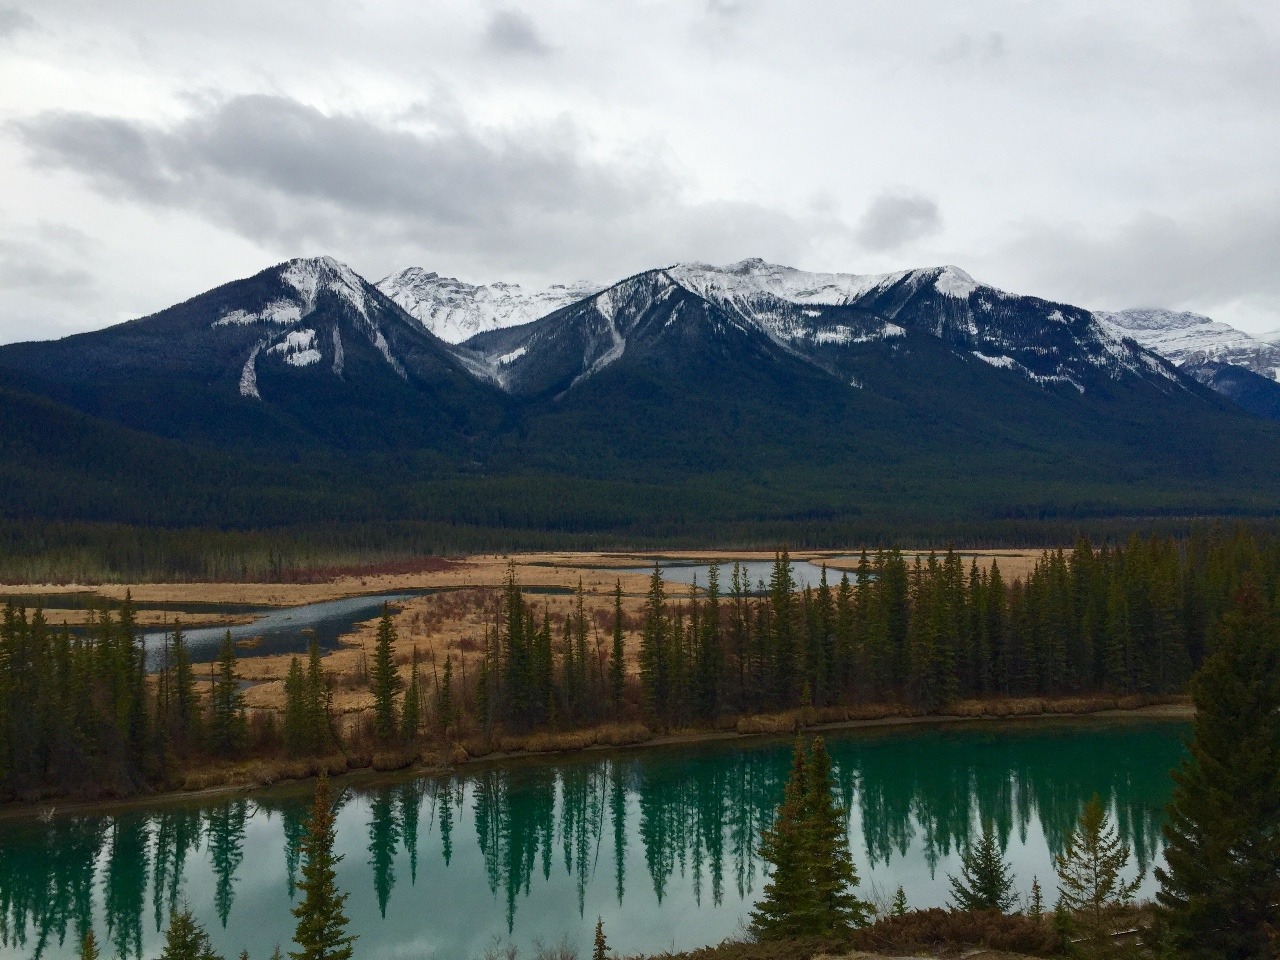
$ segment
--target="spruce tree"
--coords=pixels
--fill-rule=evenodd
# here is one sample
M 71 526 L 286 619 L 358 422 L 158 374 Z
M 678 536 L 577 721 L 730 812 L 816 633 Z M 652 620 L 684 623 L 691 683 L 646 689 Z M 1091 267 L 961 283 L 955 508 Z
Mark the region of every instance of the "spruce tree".
M 1128 903 L 1141 882 L 1141 875 L 1129 882 L 1122 881 L 1120 874 L 1130 859 L 1130 849 L 1120 841 L 1113 826 L 1109 824 L 1100 799 L 1096 793 L 1085 807 L 1074 832 L 1067 838 L 1064 852 L 1055 858 L 1060 894 L 1060 904 L 1069 917 L 1069 928 L 1078 936 L 1080 949 L 1086 956 L 1102 956 L 1111 954 L 1111 922 L 1115 909 Z M 1037 884 L 1032 893 L 1039 893 Z
M 336 865 L 343 857 L 334 853 L 335 823 L 328 777 L 322 774 L 317 784 L 312 810 L 301 845 L 301 878 L 297 885 L 304 895 L 292 912 L 298 919 L 294 939 L 300 949 L 289 953 L 292 960 L 351 960 L 354 937 L 345 933 L 349 921 L 344 912 L 347 894 L 340 892 L 336 884 Z
M 1194 960 L 1275 957 L 1270 929 L 1280 926 L 1280 761 L 1280 630 L 1255 586 L 1249 584 L 1238 593 L 1218 635 L 1217 646 L 1191 684 L 1196 711 L 1189 757 L 1173 775 L 1175 787 L 1165 827 L 1167 869 L 1156 868 L 1158 917 L 1171 949 Z
M 796 741 L 790 775 L 785 787 L 783 800 L 776 812 L 772 825 L 761 832 L 760 858 L 772 866 L 771 875 L 763 890 L 763 898 L 751 913 L 751 930 L 760 939 L 789 939 L 816 934 L 818 903 L 810 868 L 810 832 L 807 828 L 808 784 L 808 761 L 802 741 Z
M 92 929 L 87 929 L 82 939 L 78 956 L 80 960 L 100 960 L 100 949 L 98 945 Z
M 402 685 L 394 660 L 395 629 L 388 606 L 384 603 L 376 635 L 374 660 L 370 681 L 375 707 L 375 735 L 380 742 L 387 743 L 393 739 L 398 731 L 396 698 Z
M 437 705 L 436 709 L 437 723 L 442 733 L 447 731 L 452 724 L 454 710 L 452 688 L 452 657 L 447 655 L 437 693 Z
M 221 644 L 210 696 L 209 740 L 211 751 L 229 757 L 243 747 L 247 734 L 247 722 L 244 709 L 244 698 L 239 686 L 235 648 L 228 629 Z
M 844 934 L 852 928 L 864 926 L 871 920 L 872 908 L 870 904 L 857 898 L 853 892 L 860 882 L 849 850 L 846 826 L 845 810 L 834 803 L 830 758 L 822 738 L 818 737 L 813 741 L 807 772 L 806 795 L 806 830 L 808 837 L 808 854 L 820 933 L 827 935 Z
M 622 592 L 619 578 L 615 584 L 614 618 L 609 667 L 609 682 L 611 702 L 615 712 L 620 708 L 624 689 L 625 669 L 625 653 L 623 625 Z
M 1044 913 L 1044 902 L 1042 888 L 1038 882 L 1038 878 L 1033 876 L 1028 905 L 1028 914 L 1035 919 L 1040 919 Z
M 892 902 L 890 909 L 890 916 L 897 917 L 901 917 L 906 915 L 909 909 L 907 900 L 903 886 L 899 885 Z
M 421 726 L 422 704 L 421 683 L 417 649 L 415 645 L 412 652 L 410 679 L 404 695 L 401 719 L 402 727 L 402 737 L 411 743 L 418 735 Z M 482 673 L 486 664 L 482 664 Z
M 665 591 L 660 568 L 655 564 L 644 608 L 644 618 L 640 644 L 640 672 L 647 704 L 655 715 L 662 719 L 666 719 L 671 689 L 671 667 L 669 646 L 671 626 L 667 614 Z
M 161 960 L 223 960 L 220 956 L 214 953 L 210 939 L 200 924 L 196 922 L 190 909 L 185 906 L 171 911 L 168 928 L 166 932 L 165 946 L 160 956 Z
M 1009 865 L 1004 860 L 990 826 L 986 825 L 978 842 L 969 846 L 962 855 L 962 871 L 959 877 L 949 876 L 955 908 L 962 911 L 997 910 L 1003 913 L 1008 912 L 1017 901 Z
M 298 657 L 291 658 L 289 671 L 284 682 L 284 694 L 285 698 L 283 724 L 283 736 L 286 752 L 295 756 L 310 753 L 313 747 L 308 732 L 307 683 Z
M 593 940 L 592 960 L 608 960 L 608 944 L 605 936 L 602 917 L 598 917 Z

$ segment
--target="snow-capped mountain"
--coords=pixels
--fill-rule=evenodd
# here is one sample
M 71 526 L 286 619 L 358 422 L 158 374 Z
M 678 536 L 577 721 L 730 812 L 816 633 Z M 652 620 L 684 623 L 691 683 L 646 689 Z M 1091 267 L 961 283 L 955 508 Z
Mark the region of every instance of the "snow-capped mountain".
M 1176 364 L 1194 367 L 1207 361 L 1238 366 L 1273 380 L 1280 379 L 1280 347 L 1264 338 L 1255 338 L 1229 325 L 1200 314 L 1156 309 L 1131 309 L 1114 312 L 1098 312 L 1094 314 L 1119 336 L 1131 338 Z
M 47 343 L 14 344 L 0 351 L 0 364 L 48 395 L 70 400 L 133 426 L 169 435 L 190 436 L 194 423 L 218 436 L 258 437 L 292 430 L 327 435 L 340 428 L 346 442 L 380 442 L 383 431 L 408 427 L 419 436 L 441 431 L 456 408 L 483 403 L 491 391 L 472 376 L 463 361 L 370 283 L 331 256 L 294 259 L 217 288 L 161 312 L 106 329 Z M 418 421 L 401 414 L 417 408 Z
M 856 386 L 875 389 L 858 371 L 872 352 L 899 354 L 927 338 L 962 358 L 1047 387 L 1065 386 L 1083 393 L 1098 376 L 1113 380 L 1135 377 L 1165 390 L 1179 388 L 1178 375 L 1159 357 L 1117 336 L 1083 309 L 1008 293 L 977 282 L 959 268 L 950 266 L 875 275 L 812 273 L 751 258 L 725 267 L 690 262 L 643 273 L 545 318 L 513 330 L 492 331 L 464 341 L 460 353 L 472 356 L 504 390 L 520 393 L 567 389 L 620 359 L 631 347 L 632 331 L 644 331 L 650 314 L 658 310 L 670 324 L 690 315 L 692 299 L 716 309 L 696 311 L 721 334 L 731 327 L 763 337 L 775 348 Z
M 378 289 L 420 322 L 427 330 L 448 343 L 460 343 L 479 333 L 530 322 L 598 292 L 605 285 L 583 282 L 531 290 L 518 284 L 498 282 L 486 285 L 474 285 L 416 267 L 410 267 L 386 277 L 377 283 Z

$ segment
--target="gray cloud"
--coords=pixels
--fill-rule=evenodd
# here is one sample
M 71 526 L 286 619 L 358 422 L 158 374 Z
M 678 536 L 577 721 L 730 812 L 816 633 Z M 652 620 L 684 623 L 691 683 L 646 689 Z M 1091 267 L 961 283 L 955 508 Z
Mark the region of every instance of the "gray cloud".
M 389 126 L 360 114 L 328 114 L 288 98 L 253 95 L 212 104 L 175 125 L 165 126 L 75 112 L 48 112 L 14 125 L 37 166 L 74 171 L 100 194 L 158 207 L 190 210 L 253 241 L 294 250 L 378 251 L 402 257 L 409 251 L 427 262 L 471 260 L 488 276 L 495 270 L 551 270 L 563 276 L 611 276 L 675 259 L 747 256 L 794 257 L 816 240 L 844 229 L 829 215 L 794 216 L 750 203 L 688 202 L 682 181 L 658 160 L 643 153 L 613 160 L 592 158 L 576 128 L 566 119 L 504 132 L 476 128 L 450 111 L 426 131 Z
M 512 10 L 502 10 L 494 14 L 489 23 L 485 34 L 487 45 L 504 53 L 527 55 L 545 55 L 551 50 L 540 36 L 533 21 L 523 13 Z
M 36 26 L 36 20 L 28 13 L 18 8 L 6 6 L 0 6 L 0 39 L 4 39 L 22 31 L 32 29 Z
M 981 35 L 961 34 L 937 52 L 934 59 L 944 64 L 988 63 L 1000 60 L 1005 56 L 1005 37 L 1000 31 L 992 31 Z
M 878 196 L 868 207 L 858 225 L 857 237 L 865 247 L 877 251 L 888 251 L 899 247 L 908 242 L 921 239 L 937 232 L 941 227 L 942 220 L 938 204 L 930 198 L 913 193 L 887 192 Z
M 1280 273 L 1274 267 L 1280 260 L 1280 193 L 1257 196 L 1253 202 L 1211 206 L 1176 215 L 1145 212 L 1110 230 L 1091 230 L 1074 223 L 1025 223 L 1016 229 L 1012 239 L 999 245 L 986 260 L 993 267 L 1000 262 L 1003 274 L 1014 279 L 1020 288 L 1095 308 L 1117 308 L 1141 306 L 1194 309 L 1211 314 L 1237 314 L 1244 320 L 1270 315 L 1280 321 Z

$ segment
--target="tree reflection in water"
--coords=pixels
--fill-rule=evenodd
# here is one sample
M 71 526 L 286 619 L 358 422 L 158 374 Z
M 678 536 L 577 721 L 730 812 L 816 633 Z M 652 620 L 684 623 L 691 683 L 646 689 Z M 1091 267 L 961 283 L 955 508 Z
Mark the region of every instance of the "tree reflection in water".
M 515 931 L 520 903 L 541 887 L 563 889 L 580 918 L 603 897 L 619 906 L 649 891 L 664 910 L 678 888 L 680 910 L 749 905 L 759 888 L 758 837 L 779 799 L 788 769 L 789 743 L 617 753 L 605 758 L 488 768 L 452 777 L 407 781 L 379 789 L 345 791 L 338 846 L 347 853 L 342 879 L 372 892 L 380 918 L 388 918 L 397 882 L 418 888 L 422 869 L 431 871 L 424 892 L 435 903 L 480 892 L 462 889 L 461 879 L 475 874 L 501 912 L 508 935 Z M 840 801 L 850 812 L 851 839 L 860 873 L 888 881 L 918 867 L 935 879 L 984 821 L 992 824 L 1003 850 L 1012 852 L 1024 886 L 1036 872 L 1043 883 L 1088 797 L 1096 791 L 1106 799 L 1119 831 L 1144 870 L 1159 856 L 1162 809 L 1171 792 L 1167 772 L 1182 756 L 1183 724 L 1092 724 L 863 734 L 830 740 Z M 90 922 L 120 958 L 141 956 L 166 924 L 169 911 L 185 897 L 192 877 L 209 889 L 208 903 L 190 902 L 202 922 L 226 927 L 240 909 L 236 896 L 246 872 L 293 901 L 308 796 L 302 787 L 285 795 L 235 799 L 199 807 L 165 805 L 155 812 L 0 823 L 0 956 L 72 956 Z M 481 925 L 484 917 L 420 908 L 412 913 L 423 931 L 442 923 Z M 383 919 L 387 937 L 406 937 L 406 929 Z M 377 926 L 361 930 L 367 945 L 379 937 Z M 647 872 L 641 889 L 627 867 Z M 262 835 L 246 846 L 250 821 Z M 252 952 L 269 951 L 274 943 L 248 944 Z

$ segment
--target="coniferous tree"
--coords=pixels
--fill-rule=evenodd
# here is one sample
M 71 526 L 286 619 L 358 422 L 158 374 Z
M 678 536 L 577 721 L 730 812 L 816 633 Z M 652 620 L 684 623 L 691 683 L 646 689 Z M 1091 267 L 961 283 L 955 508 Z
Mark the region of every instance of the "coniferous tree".
M 228 629 L 221 644 L 210 696 L 210 714 L 208 726 L 210 748 L 213 752 L 226 756 L 232 755 L 243 747 L 247 734 L 247 723 L 244 707 L 244 698 L 239 686 L 235 648 Z
M 1158 919 L 1173 950 L 1192 958 L 1269 958 L 1275 956 L 1268 927 L 1275 928 L 1280 910 L 1280 780 L 1280 630 L 1255 585 L 1249 584 L 1239 592 L 1217 638 L 1217 647 L 1191 685 L 1196 711 L 1189 759 L 1174 774 L 1174 792 L 1165 828 L 1167 869 L 1158 867 Z
M 452 687 L 452 657 L 447 655 L 443 669 L 437 693 L 436 716 L 437 724 L 442 732 L 446 732 L 453 723 L 454 709 Z
M 818 919 L 819 932 L 825 935 L 841 934 L 869 923 L 872 911 L 870 904 L 857 898 L 853 892 L 860 882 L 848 846 L 845 810 L 834 803 L 830 758 L 822 738 L 818 736 L 812 744 L 807 771 L 805 810 L 808 856 Z
M 414 646 L 412 653 L 410 679 L 405 691 L 401 716 L 402 728 L 402 737 L 407 741 L 412 741 L 419 735 L 422 719 L 422 702 L 421 683 L 417 647 Z M 482 661 L 482 673 L 486 667 Z
M 284 694 L 285 698 L 283 724 L 283 736 L 286 751 L 292 755 L 301 755 L 310 752 L 313 747 L 308 729 L 307 683 L 298 656 L 291 657 L 289 670 L 284 681 Z
M 1044 913 L 1044 902 L 1042 888 L 1038 882 L 1038 878 L 1033 876 L 1028 903 L 1028 914 L 1035 919 L 1040 919 Z
M 384 603 L 376 635 L 374 661 L 370 682 L 375 708 L 375 735 L 380 742 L 389 743 L 398 732 L 396 699 L 402 685 L 394 660 L 395 629 L 388 606 Z
M 960 877 L 949 876 L 955 908 L 966 911 L 995 910 L 1006 913 L 1017 903 L 1017 896 L 1013 891 L 1013 880 L 1009 866 L 1003 858 L 990 826 L 984 826 L 983 833 L 976 844 L 971 844 L 962 855 L 962 868 Z
M 335 825 L 329 781 L 323 773 L 318 781 L 311 813 L 301 845 L 301 878 L 297 885 L 304 895 L 292 912 L 298 919 L 294 939 L 300 950 L 290 952 L 291 960 L 351 960 L 355 937 L 345 933 L 348 921 L 343 909 L 348 896 L 337 888 L 335 867 L 343 855 L 334 855 Z
M 1130 902 L 1141 881 L 1141 875 L 1126 883 L 1120 876 L 1130 857 L 1129 847 L 1121 843 L 1113 827 L 1109 824 L 1100 799 L 1096 793 L 1083 810 L 1075 830 L 1067 839 L 1063 853 L 1054 858 L 1059 885 L 1060 904 L 1069 917 L 1069 928 L 1078 935 L 1080 949 L 1087 956 L 1107 956 L 1113 953 L 1111 922 L 1115 909 Z
M 593 940 L 592 960 L 608 960 L 608 944 L 605 936 L 602 917 L 598 917 Z
M 625 671 L 625 651 L 623 629 L 622 592 L 619 578 L 615 583 L 614 617 L 609 667 L 609 680 L 611 701 L 615 712 L 620 708 L 624 689 Z
M 220 956 L 213 951 L 210 939 L 202 927 L 195 919 L 191 911 L 185 905 L 170 912 L 169 927 L 166 932 L 165 946 L 160 956 L 162 960 L 223 960 Z
M 909 909 L 907 900 L 903 886 L 899 885 L 892 902 L 890 909 L 890 916 L 897 917 L 901 917 L 906 915 Z
M 81 941 L 79 953 L 79 960 L 100 960 L 100 949 L 98 945 L 92 929 L 87 929 Z
M 752 930 L 760 939 L 789 939 L 815 933 L 818 905 L 810 868 L 810 833 L 807 828 L 808 778 L 808 759 L 802 742 L 797 740 L 793 753 L 791 772 L 784 790 L 784 796 L 771 826 L 762 831 L 759 856 L 773 868 L 763 891 L 763 897 L 750 914 Z
M 671 661 L 669 648 L 671 626 L 668 619 L 664 585 L 659 566 L 655 566 L 644 608 L 644 619 L 640 647 L 640 672 L 647 704 L 654 713 L 661 718 L 666 718 L 671 690 Z

